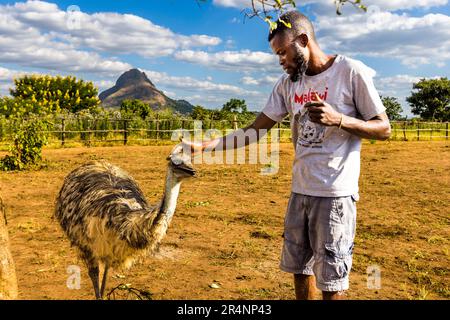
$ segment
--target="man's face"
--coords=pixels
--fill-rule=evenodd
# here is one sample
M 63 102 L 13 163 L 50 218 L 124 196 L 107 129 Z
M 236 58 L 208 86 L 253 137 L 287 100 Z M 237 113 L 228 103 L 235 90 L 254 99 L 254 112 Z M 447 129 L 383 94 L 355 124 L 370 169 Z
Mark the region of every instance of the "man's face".
M 294 82 L 298 80 L 300 76 L 304 75 L 308 67 L 308 61 L 304 53 L 305 49 L 296 41 L 294 41 L 293 37 L 289 35 L 283 34 L 277 34 L 270 42 L 271 47 L 273 51 L 279 58 L 279 63 L 283 68 L 286 73 L 290 75 L 290 79 Z

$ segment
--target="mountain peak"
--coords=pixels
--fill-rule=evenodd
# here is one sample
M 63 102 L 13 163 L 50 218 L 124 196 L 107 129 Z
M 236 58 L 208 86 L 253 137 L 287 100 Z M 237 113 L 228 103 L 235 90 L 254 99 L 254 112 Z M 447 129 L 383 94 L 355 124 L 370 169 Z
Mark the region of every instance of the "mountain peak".
M 146 74 L 138 69 L 131 69 L 120 76 L 116 82 L 115 86 L 100 93 L 99 97 L 104 107 L 119 107 L 123 100 L 130 100 L 137 99 L 149 104 L 154 109 L 160 109 L 166 107 L 171 108 L 179 112 L 184 113 L 192 112 L 193 107 L 188 101 L 180 101 L 174 100 L 168 97 L 162 92 L 155 87 Z
M 152 86 L 154 87 L 154 85 L 149 79 L 145 73 L 140 71 L 140 70 L 135 68 L 128 71 L 122 74 L 118 79 L 116 83 L 116 86 L 122 87 L 127 85 L 134 84 L 144 83 L 144 82 L 148 83 Z

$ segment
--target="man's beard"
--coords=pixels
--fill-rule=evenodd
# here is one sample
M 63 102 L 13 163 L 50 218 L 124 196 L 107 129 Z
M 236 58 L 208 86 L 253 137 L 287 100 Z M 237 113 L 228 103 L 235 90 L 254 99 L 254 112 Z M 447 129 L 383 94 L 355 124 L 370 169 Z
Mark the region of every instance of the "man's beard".
M 298 43 L 294 43 L 296 55 L 293 61 L 296 63 L 296 67 L 294 73 L 290 75 L 290 78 L 292 82 L 296 82 L 298 81 L 300 77 L 305 75 L 308 68 L 308 61 L 306 60 L 304 55 Z

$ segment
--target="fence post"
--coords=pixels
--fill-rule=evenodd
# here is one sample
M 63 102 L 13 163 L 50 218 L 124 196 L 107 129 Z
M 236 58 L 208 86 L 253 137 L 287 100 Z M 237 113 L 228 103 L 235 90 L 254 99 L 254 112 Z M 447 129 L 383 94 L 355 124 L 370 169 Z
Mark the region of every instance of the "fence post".
M 124 145 L 127 145 L 128 139 L 128 135 L 127 124 L 128 120 L 125 119 L 124 122 Z
M 96 140 L 95 135 L 96 126 L 96 122 L 95 118 L 91 123 L 90 119 L 85 120 L 87 121 L 88 140 L 88 145 L 91 146 L 92 142 L 92 134 L 94 134 L 94 141 Z M 93 127 L 95 128 L 92 128 Z
M 405 121 L 404 124 L 403 131 L 404 141 L 407 141 L 406 132 L 407 125 L 407 121 Z
M 430 126 L 431 126 L 430 131 L 430 141 L 432 141 L 433 133 L 433 124 L 435 123 L 431 123 Z
M 418 120 L 417 127 L 417 141 L 420 141 L 420 123 Z
M 61 146 L 64 147 L 65 143 L 65 118 L 62 118 L 61 121 L 61 126 L 62 124 L 61 131 L 62 131 L 61 134 Z
M 233 127 L 234 131 L 238 130 L 237 117 L 235 114 L 233 117 Z
M 156 117 L 156 139 L 158 142 L 159 138 L 159 114 L 157 114 Z

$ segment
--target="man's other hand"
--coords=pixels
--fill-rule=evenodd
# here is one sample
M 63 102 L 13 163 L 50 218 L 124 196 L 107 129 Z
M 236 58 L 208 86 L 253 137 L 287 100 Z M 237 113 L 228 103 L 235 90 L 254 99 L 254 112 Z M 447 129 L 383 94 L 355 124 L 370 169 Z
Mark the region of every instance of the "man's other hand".
M 340 126 L 342 114 L 336 111 L 331 105 L 324 101 L 316 94 L 316 101 L 309 102 L 305 104 L 305 106 L 309 112 L 310 118 L 312 122 L 321 124 L 327 126 Z

